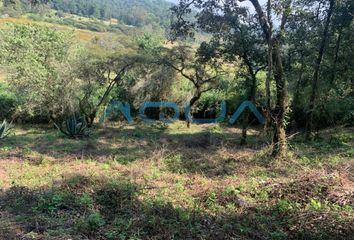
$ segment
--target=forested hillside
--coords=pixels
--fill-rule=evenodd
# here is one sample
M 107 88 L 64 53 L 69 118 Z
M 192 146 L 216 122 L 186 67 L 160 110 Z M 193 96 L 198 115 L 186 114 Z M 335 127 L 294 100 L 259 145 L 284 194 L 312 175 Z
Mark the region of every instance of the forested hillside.
M 167 12 L 171 6 L 171 4 L 163 0 L 71 0 L 67 1 L 57 0 L 52 0 L 51 4 L 54 9 L 82 16 L 93 17 L 100 19 L 105 19 L 116 18 L 129 25 L 138 26 L 142 26 L 151 23 L 167 24 L 168 16 Z
M 19 14 L 22 12 L 26 12 L 35 11 L 39 8 L 43 10 L 43 8 L 51 8 L 61 12 L 74 14 L 79 16 L 90 17 L 104 20 L 108 20 L 112 18 L 116 18 L 125 24 L 139 27 L 151 24 L 155 24 L 164 26 L 168 23 L 169 17 L 169 10 L 172 4 L 164 0 L 65 0 L 67 1 L 59 0 L 50 0 L 52 1 L 44 0 L 37 1 L 25 0 L 3 0 L 5 8 L 8 8 L 10 14 Z

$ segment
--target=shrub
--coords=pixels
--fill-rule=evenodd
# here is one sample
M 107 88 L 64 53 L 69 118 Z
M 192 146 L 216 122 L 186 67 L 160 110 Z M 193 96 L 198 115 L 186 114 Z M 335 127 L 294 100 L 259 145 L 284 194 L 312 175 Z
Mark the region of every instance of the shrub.
M 1 72 L 0 74 L 0 119 L 10 118 L 12 114 L 13 114 L 18 101 L 17 97 L 16 96 L 10 89 L 6 84 L 1 83 Z
M 286 200 L 281 200 L 276 204 L 276 208 L 277 210 L 280 214 L 284 214 L 288 212 L 293 210 L 294 209 L 293 205 L 290 201 Z
M 11 123 L 7 123 L 6 119 L 5 121 L 4 119 L 3 123 L 0 124 L 0 139 L 4 139 L 6 137 L 10 134 L 12 129 L 13 129 L 13 127 Z
M 78 117 L 74 115 L 73 115 L 69 117 L 60 125 L 55 124 L 55 125 L 59 131 L 60 130 L 62 133 L 71 138 L 77 139 L 78 138 L 87 137 L 89 136 L 89 132 L 86 121 L 83 117 Z
M 100 213 L 96 212 L 94 212 L 81 219 L 77 222 L 76 226 L 79 232 L 87 234 L 88 232 L 91 236 L 93 235 L 102 227 L 106 224 L 105 221 Z

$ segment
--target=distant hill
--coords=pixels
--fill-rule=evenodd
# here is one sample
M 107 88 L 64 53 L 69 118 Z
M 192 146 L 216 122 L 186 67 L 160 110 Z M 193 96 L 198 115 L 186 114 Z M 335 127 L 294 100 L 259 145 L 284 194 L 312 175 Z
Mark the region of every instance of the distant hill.
M 157 24 L 165 27 L 169 21 L 169 10 L 173 3 L 162 0 L 51 0 L 50 3 L 51 7 L 56 10 L 81 16 L 90 17 L 94 17 L 100 19 L 106 19 L 115 18 L 128 25 L 137 26 L 138 27 L 151 24 Z

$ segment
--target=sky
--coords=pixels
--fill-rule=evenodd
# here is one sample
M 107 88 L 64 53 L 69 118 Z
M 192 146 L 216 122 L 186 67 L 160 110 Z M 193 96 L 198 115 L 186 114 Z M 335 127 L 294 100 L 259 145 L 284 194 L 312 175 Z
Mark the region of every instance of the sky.
M 252 4 L 249 0 L 246 0 L 242 2 L 239 2 L 240 6 L 244 6 L 249 8 L 250 12 L 253 13 L 255 12 L 254 8 Z M 273 27 L 277 27 L 279 24 L 279 20 L 274 17 L 276 16 L 271 17 L 273 18 L 274 24 L 275 26 Z M 259 2 L 263 7 L 267 2 L 267 0 L 259 0 Z M 171 2 L 178 4 L 179 0 L 165 0 Z

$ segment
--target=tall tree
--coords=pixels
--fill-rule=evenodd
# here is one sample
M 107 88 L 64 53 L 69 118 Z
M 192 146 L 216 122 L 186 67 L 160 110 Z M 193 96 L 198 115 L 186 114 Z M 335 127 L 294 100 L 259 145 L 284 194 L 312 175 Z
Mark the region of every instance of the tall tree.
M 247 100 L 255 102 L 258 84 L 257 75 L 259 71 L 265 69 L 266 65 L 266 60 L 264 56 L 266 55 L 267 49 L 262 37 L 262 32 L 254 21 L 253 17 L 245 10 L 247 9 L 237 6 L 225 5 L 222 10 L 224 12 L 216 19 L 210 21 L 206 21 L 202 29 L 213 34 L 212 40 L 208 43 L 203 41 L 199 49 L 199 58 L 210 61 L 222 60 L 228 63 L 234 63 L 241 60 L 241 68 L 245 69 L 245 73 L 241 74 L 246 80 L 244 86 Z M 242 132 L 241 145 L 245 144 L 247 139 L 247 131 L 249 124 L 250 113 L 248 110 L 244 117 L 242 128 Z M 213 14 L 212 12 L 204 11 L 203 14 L 205 19 L 210 19 L 209 16 Z M 242 72 L 238 68 L 237 72 Z
M 329 5 L 328 9 L 325 23 L 323 33 L 319 47 L 319 50 L 317 58 L 315 63 L 311 89 L 311 93 L 309 103 L 309 108 L 307 116 L 307 125 L 306 138 L 310 140 L 313 130 L 313 117 L 316 105 L 316 101 L 318 92 L 319 77 L 321 65 L 325 51 L 327 41 L 328 41 L 330 31 L 329 30 L 331 20 L 335 6 L 335 4 L 336 0 L 329 0 Z
M 259 26 L 262 30 L 265 44 L 271 43 L 272 62 L 274 78 L 276 82 L 276 101 L 275 108 L 272 112 L 272 117 L 275 128 L 273 140 L 274 147 L 272 152 L 276 156 L 281 157 L 285 156 L 287 147 L 286 130 L 286 116 L 288 104 L 288 100 L 286 84 L 286 80 L 284 75 L 282 49 L 283 45 L 284 35 L 286 31 L 286 26 L 291 10 L 291 0 L 283 1 L 273 5 L 276 11 L 273 12 L 281 18 L 279 27 L 276 32 L 271 26 L 275 25 L 270 17 L 268 19 L 263 7 L 260 4 L 258 0 L 250 0 L 256 15 L 256 20 Z M 237 7 L 237 1 L 228 1 L 210 0 L 206 1 L 186 0 L 180 0 L 179 5 L 172 8 L 175 16 L 171 32 L 172 36 L 193 36 L 193 30 L 198 29 L 208 30 L 208 28 L 203 28 L 208 21 L 217 22 L 222 16 L 221 12 L 223 8 L 227 7 L 234 10 L 234 15 L 247 14 L 241 9 Z M 196 12 L 196 21 L 187 19 L 186 16 L 189 16 L 193 11 L 192 7 L 200 10 Z

